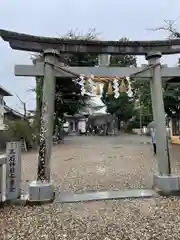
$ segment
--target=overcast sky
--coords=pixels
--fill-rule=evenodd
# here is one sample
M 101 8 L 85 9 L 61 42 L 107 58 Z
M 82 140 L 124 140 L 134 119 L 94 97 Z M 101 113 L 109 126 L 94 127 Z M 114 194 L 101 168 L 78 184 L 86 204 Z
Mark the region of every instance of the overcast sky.
M 174 20 L 180 16 L 180 0 L 129 0 L 50 0 L 33 0 L 29 1 L 21 0 L 0 0 L 0 28 L 30 34 L 55 37 L 66 34 L 71 29 L 77 29 L 81 32 L 86 33 L 89 28 L 96 28 L 97 32 L 101 34 L 101 39 L 112 40 L 117 40 L 122 37 L 128 37 L 132 40 L 164 39 L 168 36 L 164 31 L 154 32 L 150 32 L 146 29 L 157 27 L 163 25 L 165 20 Z M 35 81 L 31 78 L 19 77 L 14 77 L 14 64 L 30 64 L 30 53 L 12 50 L 7 43 L 0 39 L 0 55 L 1 59 L 0 76 L 0 84 L 10 91 L 13 94 L 18 94 L 23 101 L 27 102 L 28 109 L 35 109 L 35 96 L 31 93 L 27 91 L 35 85 Z M 16 109 L 23 110 L 21 105 L 15 96 L 6 98 L 8 104 Z M 163 57 L 163 62 L 171 66 L 176 64 L 178 55 Z M 139 58 L 139 64 L 145 63 L 144 58 Z M 180 22 L 177 19 L 177 27 Z

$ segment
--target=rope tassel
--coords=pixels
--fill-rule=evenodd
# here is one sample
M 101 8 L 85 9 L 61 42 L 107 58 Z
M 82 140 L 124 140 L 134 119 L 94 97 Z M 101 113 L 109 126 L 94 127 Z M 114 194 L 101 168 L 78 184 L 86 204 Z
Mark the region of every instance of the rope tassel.
M 122 94 L 122 92 L 127 92 L 127 89 L 123 78 L 121 81 L 121 83 L 119 89 L 119 90 Z
M 112 84 L 113 83 L 109 82 L 108 87 L 108 95 L 113 95 L 113 91 Z
M 98 82 L 96 85 L 96 95 L 99 95 L 97 96 L 101 95 L 101 93 L 100 84 Z

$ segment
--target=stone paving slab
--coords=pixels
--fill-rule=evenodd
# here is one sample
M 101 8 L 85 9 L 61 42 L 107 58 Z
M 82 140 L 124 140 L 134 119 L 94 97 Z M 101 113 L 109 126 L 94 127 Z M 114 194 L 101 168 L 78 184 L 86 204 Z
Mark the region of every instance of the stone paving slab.
M 129 189 L 131 190 L 113 191 L 108 191 L 92 192 L 88 192 L 79 194 L 69 193 L 60 193 L 58 197 L 57 195 L 56 202 L 63 203 L 69 203 L 82 202 L 91 201 L 108 200 L 112 200 L 123 199 L 132 198 L 130 199 L 137 198 L 143 198 L 158 197 L 158 195 L 155 191 L 148 189 Z

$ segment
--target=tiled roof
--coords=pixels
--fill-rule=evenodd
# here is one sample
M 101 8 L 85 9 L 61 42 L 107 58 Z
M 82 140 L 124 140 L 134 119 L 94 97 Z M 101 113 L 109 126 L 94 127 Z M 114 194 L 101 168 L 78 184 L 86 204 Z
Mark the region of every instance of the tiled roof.
M 12 96 L 12 94 L 10 92 L 0 85 L 0 95 L 5 96 Z
M 17 111 L 13 109 L 5 104 L 4 107 L 6 112 L 10 112 L 15 115 L 21 118 L 23 118 L 24 117 L 22 113 L 20 113 Z

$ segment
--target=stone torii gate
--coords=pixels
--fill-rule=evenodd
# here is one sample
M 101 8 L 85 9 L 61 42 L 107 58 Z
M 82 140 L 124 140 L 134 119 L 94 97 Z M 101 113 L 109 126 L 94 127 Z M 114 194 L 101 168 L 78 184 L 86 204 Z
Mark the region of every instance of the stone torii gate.
M 39 37 L 11 32 L 4 30 L 0 30 L 0 35 L 4 40 L 9 42 L 10 46 L 14 49 L 44 53 L 44 62 L 37 62 L 36 65 L 15 65 L 15 76 L 44 77 L 43 96 L 43 103 L 42 112 L 43 120 L 41 126 L 41 138 L 39 156 L 39 163 L 37 180 L 30 184 L 29 191 L 30 197 L 30 201 L 45 201 L 53 199 L 53 186 L 50 180 L 50 164 L 52 140 L 52 133 L 55 93 L 55 83 L 56 78 L 66 77 L 75 78 L 72 72 L 76 74 L 93 75 L 96 77 L 117 77 L 133 76 L 143 80 L 150 80 L 151 86 L 151 94 L 154 120 L 156 121 L 157 129 L 157 150 L 158 172 L 154 177 L 154 186 L 165 192 L 180 190 L 179 177 L 171 175 L 171 171 L 169 161 L 167 150 L 165 119 L 162 86 L 162 80 L 167 81 L 175 77 L 180 76 L 180 68 L 174 68 L 164 67 L 160 65 L 160 59 L 162 54 L 169 54 L 180 53 L 180 40 L 156 41 L 131 41 L 127 42 L 103 41 L 61 40 L 63 39 Z M 86 53 L 99 53 L 99 67 L 64 67 L 62 63 L 59 63 L 59 53 Z M 123 55 L 129 54 L 136 55 L 145 55 L 148 62 L 148 68 L 109 67 L 109 56 L 114 54 Z M 92 199 L 112 199 L 111 195 L 104 197 L 97 195 Z M 151 195 L 154 193 L 142 192 L 134 195 L 145 196 Z M 123 198 L 127 195 L 122 193 L 116 194 L 116 198 Z M 133 197 L 132 193 L 126 197 Z M 65 197 L 63 201 L 68 201 Z M 61 69 L 57 69 L 59 65 Z M 80 197 L 79 200 L 84 199 Z

